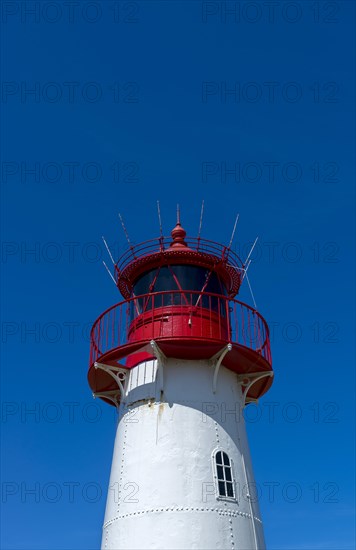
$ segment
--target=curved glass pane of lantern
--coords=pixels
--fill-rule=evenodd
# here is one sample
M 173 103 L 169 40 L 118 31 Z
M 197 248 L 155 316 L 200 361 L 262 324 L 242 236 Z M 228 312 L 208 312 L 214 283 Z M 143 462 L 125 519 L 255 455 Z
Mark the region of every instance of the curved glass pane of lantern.
M 149 271 L 137 280 L 133 287 L 134 295 L 138 296 L 149 293 L 167 293 L 144 298 L 138 298 L 133 305 L 140 313 L 150 309 L 169 305 L 186 306 L 196 305 L 197 299 L 200 307 L 213 310 L 218 312 L 220 304 L 220 312 L 223 316 L 225 313 L 224 301 L 218 298 L 204 295 L 204 293 L 212 293 L 226 296 L 227 292 L 222 282 L 216 273 L 201 267 L 186 265 L 175 265 L 171 266 L 165 266 Z M 192 291 L 203 292 L 202 296 L 188 292 L 175 292 L 176 290 L 183 291 Z

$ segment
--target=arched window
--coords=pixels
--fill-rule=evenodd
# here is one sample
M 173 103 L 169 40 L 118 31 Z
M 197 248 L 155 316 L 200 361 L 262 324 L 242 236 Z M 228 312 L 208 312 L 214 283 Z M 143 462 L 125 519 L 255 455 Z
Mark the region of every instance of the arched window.
M 232 474 L 232 470 L 231 463 L 230 459 L 226 453 L 222 451 L 217 451 L 215 455 L 215 465 L 217 485 L 218 492 L 218 496 L 224 498 L 235 498 L 235 494 Z

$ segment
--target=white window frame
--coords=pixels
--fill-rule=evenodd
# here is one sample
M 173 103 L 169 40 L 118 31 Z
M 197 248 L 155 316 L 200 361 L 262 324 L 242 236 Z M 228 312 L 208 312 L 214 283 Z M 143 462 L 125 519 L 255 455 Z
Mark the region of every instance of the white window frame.
M 226 451 L 221 448 L 218 448 L 213 451 L 212 456 L 212 464 L 214 480 L 215 490 L 217 500 L 228 501 L 238 503 L 234 471 L 234 465 L 233 461 L 229 455 L 227 451 Z M 220 452 L 226 454 L 229 460 L 229 466 L 231 474 L 231 481 L 233 489 L 234 495 L 233 497 L 220 495 L 219 485 L 219 481 L 217 473 L 217 469 L 216 456 Z M 226 480 L 224 480 L 225 487 L 226 489 Z M 226 468 L 226 464 L 221 467 Z

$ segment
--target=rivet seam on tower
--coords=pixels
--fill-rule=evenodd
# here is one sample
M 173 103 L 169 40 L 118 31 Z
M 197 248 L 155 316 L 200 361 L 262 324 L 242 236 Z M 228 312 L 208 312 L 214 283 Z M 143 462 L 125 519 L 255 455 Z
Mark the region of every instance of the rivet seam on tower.
M 125 427 L 123 439 L 123 445 L 121 458 L 120 467 L 120 475 L 118 487 L 118 494 L 117 511 L 119 512 L 121 500 L 121 489 L 123 484 L 122 482 L 124 471 L 125 452 L 126 450 L 127 429 L 127 428 L 128 427 Z
M 240 516 L 251 520 L 252 518 L 261 524 L 262 524 L 262 520 L 256 516 L 252 516 L 251 514 L 238 511 L 226 510 L 219 508 L 210 508 L 188 507 L 178 507 L 174 508 L 167 508 L 166 510 L 163 508 L 157 508 L 142 510 L 121 515 L 119 515 L 105 523 L 103 527 L 106 528 L 116 521 L 119 520 L 139 515 L 142 515 L 152 513 L 159 513 L 164 511 L 179 512 L 216 512 L 220 515 L 228 516 L 233 517 L 238 517 Z

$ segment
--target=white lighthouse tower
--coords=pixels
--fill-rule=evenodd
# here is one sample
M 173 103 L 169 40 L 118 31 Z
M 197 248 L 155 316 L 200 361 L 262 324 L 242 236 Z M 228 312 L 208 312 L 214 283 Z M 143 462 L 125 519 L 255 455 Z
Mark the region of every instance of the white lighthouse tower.
M 268 325 L 255 309 L 235 299 L 244 275 L 245 266 L 230 248 L 198 238 L 188 238 L 179 221 L 168 239 L 163 237 L 130 248 L 115 265 L 116 281 L 124 300 L 103 313 L 92 327 L 89 381 L 94 395 L 117 407 L 119 416 L 102 538 L 102 549 L 123 550 L 214 550 L 260 550 L 264 548 L 263 527 L 254 489 L 254 479 L 243 414 L 244 405 L 259 399 L 273 383 Z

